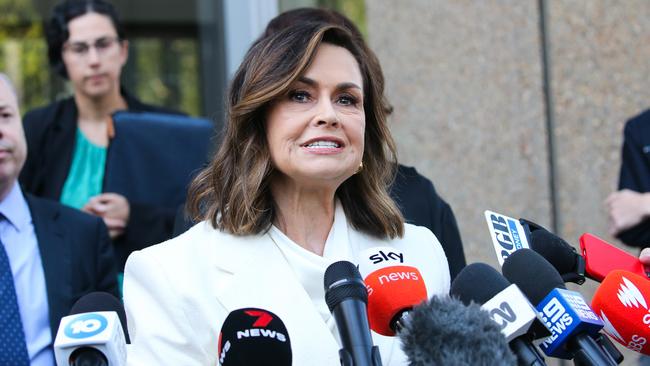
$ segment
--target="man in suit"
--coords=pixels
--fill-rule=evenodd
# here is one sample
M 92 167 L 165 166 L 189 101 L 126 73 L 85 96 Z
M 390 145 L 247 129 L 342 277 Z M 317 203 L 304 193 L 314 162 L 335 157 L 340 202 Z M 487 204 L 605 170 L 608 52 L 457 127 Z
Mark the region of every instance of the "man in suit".
M 0 339 L 0 365 L 54 365 L 53 344 L 61 317 L 67 315 L 75 301 L 85 294 L 95 291 L 104 291 L 117 295 L 117 285 L 115 259 L 106 227 L 101 219 L 61 205 L 55 202 L 37 198 L 23 193 L 17 181 L 18 176 L 26 159 L 27 149 L 15 91 L 6 75 L 0 73 L 0 243 Z

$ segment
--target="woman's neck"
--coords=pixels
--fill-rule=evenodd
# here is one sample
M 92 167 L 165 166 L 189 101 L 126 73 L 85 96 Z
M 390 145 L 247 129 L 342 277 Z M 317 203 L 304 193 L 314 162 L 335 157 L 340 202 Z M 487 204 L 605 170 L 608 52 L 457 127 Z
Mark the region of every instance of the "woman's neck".
M 85 137 L 95 145 L 104 147 L 108 146 L 109 140 L 107 127 L 108 117 L 115 111 L 128 108 L 125 100 L 118 92 L 114 95 L 106 96 L 99 98 L 90 98 L 75 93 L 75 100 L 78 110 L 78 126 Z
M 118 110 L 127 109 L 128 107 L 125 100 L 119 92 L 96 98 L 90 98 L 79 93 L 75 93 L 75 101 L 78 111 L 78 117 L 79 121 L 88 122 L 104 123 L 107 116 Z
M 321 256 L 323 255 L 325 244 L 334 221 L 335 203 L 334 191 L 327 189 L 308 189 L 296 187 L 285 182 L 281 184 L 271 185 L 271 189 L 277 210 L 274 225 L 288 237 L 303 248 Z

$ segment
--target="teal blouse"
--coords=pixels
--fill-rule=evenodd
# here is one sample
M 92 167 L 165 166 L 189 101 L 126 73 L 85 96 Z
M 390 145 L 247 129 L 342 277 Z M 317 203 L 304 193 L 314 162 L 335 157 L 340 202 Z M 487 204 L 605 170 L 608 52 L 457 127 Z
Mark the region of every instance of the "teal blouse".
M 77 128 L 73 155 L 71 167 L 61 193 L 60 202 L 66 205 L 79 209 L 83 207 L 91 197 L 98 195 L 102 192 L 102 188 L 104 176 L 107 148 L 95 145 L 86 138 L 79 128 Z

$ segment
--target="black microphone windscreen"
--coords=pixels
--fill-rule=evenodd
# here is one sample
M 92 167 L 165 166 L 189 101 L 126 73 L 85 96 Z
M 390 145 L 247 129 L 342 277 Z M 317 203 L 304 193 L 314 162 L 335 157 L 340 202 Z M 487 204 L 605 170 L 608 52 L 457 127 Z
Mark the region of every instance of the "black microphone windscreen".
M 130 343 L 130 340 L 128 332 L 126 316 L 124 307 L 121 301 L 111 294 L 104 292 L 92 292 L 83 296 L 75 302 L 70 311 L 69 315 L 93 312 L 108 311 L 113 311 L 117 313 L 125 336 L 126 343 Z
M 516 365 L 516 359 L 510 350 L 505 338 L 501 332 L 498 324 L 491 319 L 488 312 L 481 309 L 479 305 L 473 304 L 467 306 L 458 300 L 444 296 L 433 296 L 429 301 L 414 308 L 399 336 L 402 341 L 402 347 L 412 366 L 451 365 Z
M 566 241 L 546 230 L 536 230 L 531 233 L 530 248 L 542 256 L 553 265 L 560 274 L 570 273 L 576 271 L 576 259 L 577 253 L 573 247 L 569 245 Z
M 358 269 L 353 263 L 346 261 L 338 261 L 329 265 L 325 272 L 324 277 L 325 299 L 329 309 L 331 311 L 344 300 L 350 298 L 355 298 L 362 301 L 367 304 L 368 300 L 367 290 Z
M 510 282 L 494 268 L 484 263 L 473 263 L 462 269 L 451 284 L 450 294 L 458 299 L 468 306 L 472 301 L 482 305 L 510 285 Z
M 245 308 L 232 311 L 226 318 L 222 326 L 219 337 L 218 346 L 219 359 L 222 366 L 246 366 L 267 365 L 290 366 L 292 362 L 292 354 L 290 341 L 286 326 L 280 318 L 270 311 L 256 308 Z
M 538 304 L 555 288 L 566 288 L 562 279 L 558 272 L 544 257 L 532 250 L 523 248 L 516 251 L 506 258 L 503 264 L 502 269 L 503 274 L 508 280 L 517 285 L 534 305 Z

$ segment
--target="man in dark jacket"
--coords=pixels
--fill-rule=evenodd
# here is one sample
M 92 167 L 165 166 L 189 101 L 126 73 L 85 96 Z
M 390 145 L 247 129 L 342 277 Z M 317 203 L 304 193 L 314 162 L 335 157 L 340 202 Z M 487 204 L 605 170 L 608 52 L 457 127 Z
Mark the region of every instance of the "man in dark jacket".
M 1 365 L 54 365 L 53 344 L 61 317 L 68 315 L 73 305 L 81 296 L 94 291 L 105 291 L 117 296 L 116 267 L 112 248 L 106 227 L 101 219 L 64 206 L 53 201 L 37 198 L 23 192 L 17 181 L 18 176 L 26 158 L 27 148 L 15 93 L 6 76 L 0 72 L 0 325 L 0 336 L 2 340 Z

